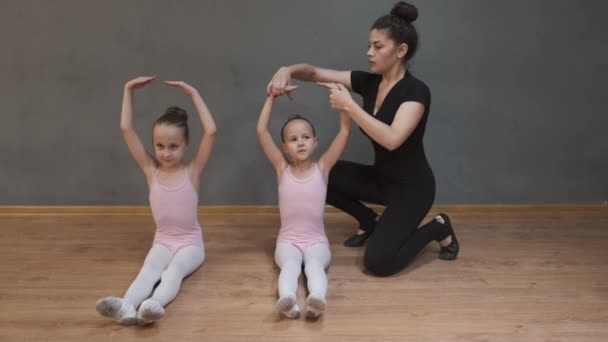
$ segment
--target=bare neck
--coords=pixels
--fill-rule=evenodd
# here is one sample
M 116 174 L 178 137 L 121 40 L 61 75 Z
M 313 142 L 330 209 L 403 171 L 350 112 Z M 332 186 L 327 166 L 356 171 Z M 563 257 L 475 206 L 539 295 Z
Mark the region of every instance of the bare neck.
M 294 169 L 304 171 L 310 169 L 310 168 L 314 163 L 314 162 L 311 157 L 308 159 L 303 161 L 293 160 L 290 165 L 291 165 L 291 168 Z
M 159 166 L 159 171 L 165 174 L 172 174 L 176 172 L 178 172 L 182 169 L 183 169 L 185 164 L 182 162 L 180 162 L 180 163 L 174 166 Z
M 407 71 L 406 67 L 402 64 L 401 63 L 397 63 L 392 67 L 388 70 L 382 74 L 383 79 L 382 81 L 389 84 L 393 84 L 395 83 L 404 77 Z

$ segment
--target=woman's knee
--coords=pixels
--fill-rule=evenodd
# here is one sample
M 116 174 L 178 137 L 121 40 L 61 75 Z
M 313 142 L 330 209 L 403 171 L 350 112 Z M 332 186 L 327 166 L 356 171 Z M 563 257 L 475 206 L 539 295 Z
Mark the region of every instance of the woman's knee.
M 381 277 L 388 276 L 397 273 L 399 270 L 395 268 L 394 264 L 397 256 L 393 253 L 387 252 L 386 249 L 378 248 L 369 248 L 369 245 L 365 252 L 364 257 L 364 264 L 365 268 L 370 274 Z

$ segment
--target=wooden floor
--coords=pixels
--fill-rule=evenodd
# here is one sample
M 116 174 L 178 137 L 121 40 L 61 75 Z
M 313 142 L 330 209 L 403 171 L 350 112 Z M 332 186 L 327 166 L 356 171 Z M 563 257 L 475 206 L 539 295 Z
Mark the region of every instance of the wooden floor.
M 123 327 L 97 315 L 94 304 L 100 296 L 122 295 L 139 269 L 153 238 L 153 221 L 150 215 L 0 215 L 0 341 L 105 341 L 111 339 L 118 341 L 144 340 L 149 341 L 545 341 L 608 341 L 608 206 L 578 209 L 565 207 L 516 207 L 500 210 L 477 207 L 453 210 L 451 216 L 462 245 L 458 261 L 447 262 L 437 259 L 438 245 L 431 243 L 410 267 L 397 275 L 386 278 L 371 277 L 362 271 L 362 249 L 349 249 L 341 246 L 342 240 L 354 231 L 354 220 L 340 213 L 327 213 L 326 226 L 332 244 L 333 262 L 328 272 L 329 282 L 328 309 L 322 318 L 314 322 L 284 319 L 275 312 L 277 271 L 273 259 L 273 249 L 278 223 L 278 215 L 270 213 L 202 215 L 207 257 L 203 267 L 186 280 L 176 300 L 168 306 L 166 317 L 152 327 Z M 303 305 L 304 293 L 302 289 L 297 300 Z

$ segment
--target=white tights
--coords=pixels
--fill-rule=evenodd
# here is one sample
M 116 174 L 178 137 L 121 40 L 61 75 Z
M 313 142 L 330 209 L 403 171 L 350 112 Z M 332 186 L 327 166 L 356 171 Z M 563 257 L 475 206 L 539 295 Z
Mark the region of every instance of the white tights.
M 146 299 L 150 298 L 157 302 L 164 307 L 176 297 L 183 279 L 200 267 L 204 260 L 204 250 L 200 246 L 192 245 L 182 248 L 173 256 L 167 247 L 156 243 L 150 250 L 138 275 L 127 291 L 124 297 L 136 308 Z M 161 282 L 152 294 L 153 288 L 160 278 Z
M 304 254 L 296 247 L 290 243 L 282 242 L 278 242 L 276 246 L 275 257 L 276 263 L 281 269 L 278 281 L 278 290 L 280 298 L 291 296 L 295 297 L 298 285 L 298 279 L 301 273 L 302 263 L 304 263 L 305 271 L 308 281 L 308 289 L 310 294 L 318 298 L 326 299 L 327 290 L 327 279 L 325 271 L 331 260 L 331 253 L 328 245 L 323 243 L 315 244 L 309 247 Z

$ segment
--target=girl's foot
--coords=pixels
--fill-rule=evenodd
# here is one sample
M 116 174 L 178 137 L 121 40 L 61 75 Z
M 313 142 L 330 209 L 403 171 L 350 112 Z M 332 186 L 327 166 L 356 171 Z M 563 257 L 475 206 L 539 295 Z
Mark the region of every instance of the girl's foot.
M 105 317 L 109 318 L 116 321 L 121 324 L 126 325 L 133 325 L 137 323 L 137 313 L 133 305 L 129 303 L 126 299 L 115 297 L 105 297 L 97 301 L 96 305 L 96 309 L 98 313 Z
M 277 310 L 288 318 L 293 319 L 298 319 L 300 316 L 300 310 L 298 305 L 297 305 L 295 296 L 286 296 L 279 299 L 276 304 Z
M 306 301 L 307 306 L 306 311 L 306 319 L 313 320 L 318 318 L 324 311 L 327 303 L 325 299 L 321 297 L 315 296 L 311 294 L 308 297 Z
M 137 317 L 137 323 L 140 325 L 145 325 L 150 324 L 161 319 L 165 314 L 165 309 L 156 301 L 152 299 L 147 299 L 141 304 L 138 310 Z

